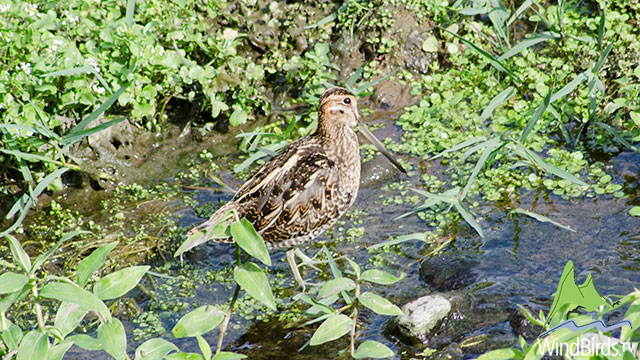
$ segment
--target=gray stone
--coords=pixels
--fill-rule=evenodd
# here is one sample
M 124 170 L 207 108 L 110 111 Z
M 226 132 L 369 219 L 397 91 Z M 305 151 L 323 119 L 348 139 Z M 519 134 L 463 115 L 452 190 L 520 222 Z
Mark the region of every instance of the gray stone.
M 398 330 L 403 337 L 416 343 L 424 343 L 429 336 L 437 327 L 449 314 L 452 310 L 452 306 L 449 300 L 440 294 L 432 294 L 417 299 L 401 307 L 404 314 L 395 319 L 395 324 Z

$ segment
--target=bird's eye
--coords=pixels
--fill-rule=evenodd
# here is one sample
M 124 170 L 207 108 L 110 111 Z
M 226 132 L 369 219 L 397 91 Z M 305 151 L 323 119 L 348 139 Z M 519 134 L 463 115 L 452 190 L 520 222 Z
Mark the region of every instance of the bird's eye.
M 346 98 L 342 101 L 344 102 L 342 103 L 349 104 L 351 103 L 351 99 L 350 98 Z

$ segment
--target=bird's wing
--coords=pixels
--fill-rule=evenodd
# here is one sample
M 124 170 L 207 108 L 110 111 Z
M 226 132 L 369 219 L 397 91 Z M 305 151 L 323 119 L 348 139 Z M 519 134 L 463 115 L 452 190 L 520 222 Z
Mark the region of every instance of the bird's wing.
M 252 223 L 267 242 L 274 243 L 280 242 L 306 234 L 337 218 L 334 209 L 337 205 L 335 201 L 338 191 L 338 171 L 333 161 L 320 152 L 309 149 L 298 148 L 296 152 L 285 161 L 280 161 L 280 167 L 272 170 L 270 174 L 259 179 L 237 199 L 241 215 L 246 217 Z

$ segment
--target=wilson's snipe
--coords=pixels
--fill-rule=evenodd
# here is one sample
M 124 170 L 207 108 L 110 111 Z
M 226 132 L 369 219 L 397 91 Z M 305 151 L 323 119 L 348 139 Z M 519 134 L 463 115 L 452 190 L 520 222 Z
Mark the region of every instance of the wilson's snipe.
M 189 237 L 203 230 L 206 237 L 230 210 L 235 210 L 240 218 L 246 217 L 262 236 L 268 248 L 290 247 L 315 238 L 336 222 L 355 201 L 360 182 L 360 160 L 358 139 L 352 128 L 359 125 L 360 132 L 371 142 L 401 171 L 406 172 L 359 120 L 356 98 L 348 90 L 334 86 L 323 93 L 319 102 L 319 118 L 317 131 L 292 143 L 287 149 L 267 162 L 238 190 L 233 199 L 222 207 L 207 221 L 188 232 Z M 232 242 L 232 238 L 214 238 L 219 242 Z

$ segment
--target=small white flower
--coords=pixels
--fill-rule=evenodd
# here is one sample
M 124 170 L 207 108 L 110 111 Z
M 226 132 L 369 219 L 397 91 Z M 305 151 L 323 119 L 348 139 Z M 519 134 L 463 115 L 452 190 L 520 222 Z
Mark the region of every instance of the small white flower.
M 0 4 L 0 13 L 3 13 L 8 12 L 9 8 L 10 10 L 10 5 L 8 4 Z
M 33 16 L 36 15 L 38 9 L 38 5 L 30 4 L 28 4 L 26 8 L 26 10 L 29 16 Z
M 85 64 L 92 67 L 96 73 L 101 71 L 96 60 L 92 58 L 88 58 L 85 60 Z
M 446 132 L 442 132 L 441 134 L 441 138 L 444 139 L 448 139 L 448 134 Z
M 93 90 L 100 95 L 104 94 L 105 93 L 105 89 L 103 87 L 99 86 L 96 84 L 95 83 L 92 87 Z
M 27 74 L 31 74 L 31 64 L 27 63 L 22 63 L 20 66 L 21 69 Z

